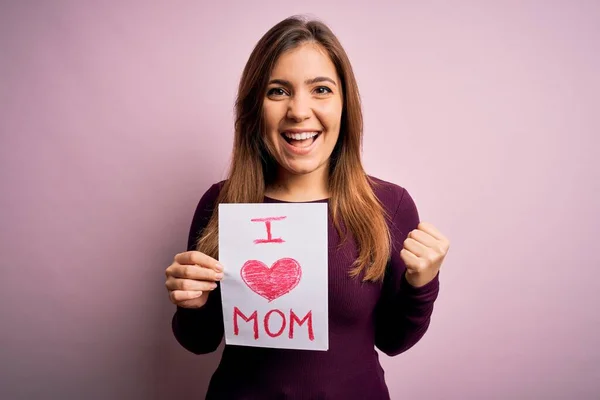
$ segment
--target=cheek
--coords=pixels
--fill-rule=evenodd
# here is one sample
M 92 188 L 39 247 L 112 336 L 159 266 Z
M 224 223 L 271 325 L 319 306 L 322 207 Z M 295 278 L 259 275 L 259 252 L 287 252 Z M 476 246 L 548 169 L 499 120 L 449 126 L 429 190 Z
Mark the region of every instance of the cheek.
M 321 106 L 316 112 L 317 116 L 326 129 L 330 131 L 338 131 L 340 126 L 341 116 L 342 110 L 340 104 L 335 103 L 331 103 Z
M 269 108 L 265 107 L 263 110 L 263 119 L 265 124 L 268 129 L 272 126 L 272 112 Z
M 284 111 L 284 107 L 278 103 L 266 103 L 263 107 L 263 117 L 265 122 L 267 126 L 270 130 L 277 129 L 282 119 L 285 115 Z

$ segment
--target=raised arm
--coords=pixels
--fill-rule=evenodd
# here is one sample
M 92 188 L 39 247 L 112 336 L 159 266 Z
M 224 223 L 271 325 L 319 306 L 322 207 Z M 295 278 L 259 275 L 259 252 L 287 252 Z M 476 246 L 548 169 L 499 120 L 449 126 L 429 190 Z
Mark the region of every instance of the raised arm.
M 435 301 L 438 295 L 439 287 L 439 273 L 429 283 L 417 288 L 408 283 L 405 275 L 406 266 L 400 255 L 403 245 L 410 231 L 416 229 L 419 224 L 419 215 L 413 199 L 405 189 L 401 189 L 400 200 L 392 219 L 391 227 L 392 245 L 392 254 L 384 280 L 381 297 L 375 313 L 375 345 L 382 351 L 390 356 L 395 356 L 407 350 L 416 344 L 423 336 L 429 327 Z

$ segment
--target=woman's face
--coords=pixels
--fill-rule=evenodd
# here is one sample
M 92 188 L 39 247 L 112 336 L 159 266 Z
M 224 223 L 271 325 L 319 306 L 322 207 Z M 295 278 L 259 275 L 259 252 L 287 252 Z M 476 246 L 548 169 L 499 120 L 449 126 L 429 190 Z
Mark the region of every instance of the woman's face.
M 327 171 L 328 162 L 339 136 L 343 103 L 341 89 L 341 84 L 334 65 L 325 51 L 318 44 L 306 43 L 281 55 L 274 66 L 265 95 L 263 114 L 266 127 L 266 138 L 269 142 L 272 154 L 284 172 L 296 175 Z

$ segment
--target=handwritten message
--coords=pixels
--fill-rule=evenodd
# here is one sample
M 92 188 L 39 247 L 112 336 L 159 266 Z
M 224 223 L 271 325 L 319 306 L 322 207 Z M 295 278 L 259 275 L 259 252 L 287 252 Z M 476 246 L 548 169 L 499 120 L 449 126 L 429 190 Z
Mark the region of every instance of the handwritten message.
M 221 283 L 221 290 L 226 344 L 264 347 L 315 350 L 328 349 L 327 217 L 327 203 L 277 203 L 273 204 L 219 204 L 219 259 L 225 268 L 225 277 Z

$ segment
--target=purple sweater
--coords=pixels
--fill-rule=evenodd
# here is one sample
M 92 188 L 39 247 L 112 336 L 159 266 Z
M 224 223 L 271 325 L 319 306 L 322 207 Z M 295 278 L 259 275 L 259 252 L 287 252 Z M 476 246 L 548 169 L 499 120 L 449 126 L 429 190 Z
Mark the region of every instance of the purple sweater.
M 413 200 L 404 188 L 375 178 L 375 193 L 391 217 L 389 225 L 392 237 L 393 249 L 384 281 L 379 283 L 365 283 L 358 279 L 349 277 L 348 273 L 357 254 L 356 245 L 349 239 L 342 248 L 338 248 L 340 238 L 330 219 L 328 228 L 329 252 L 328 262 L 329 308 L 329 351 L 293 350 L 226 345 L 219 365 L 210 382 L 206 399 L 319 399 L 370 400 L 389 399 L 389 394 L 375 348 L 390 356 L 395 356 L 407 350 L 417 343 L 427 330 L 439 288 L 438 276 L 422 288 L 413 288 L 404 277 L 405 265 L 400 256 L 400 251 L 409 232 L 417 227 L 419 220 L 418 212 Z M 224 330 L 220 291 L 218 287 L 210 294 L 206 305 L 199 309 L 177 308 L 172 321 L 172 329 L 177 340 L 186 349 L 199 355 L 215 351 L 223 339 Z M 215 184 L 201 198 L 192 221 L 187 250 L 193 250 L 196 239 L 206 225 L 211 215 L 221 184 Z M 269 198 L 264 198 L 267 203 L 282 202 Z M 393 375 L 390 379 L 402 379 Z

